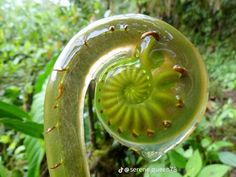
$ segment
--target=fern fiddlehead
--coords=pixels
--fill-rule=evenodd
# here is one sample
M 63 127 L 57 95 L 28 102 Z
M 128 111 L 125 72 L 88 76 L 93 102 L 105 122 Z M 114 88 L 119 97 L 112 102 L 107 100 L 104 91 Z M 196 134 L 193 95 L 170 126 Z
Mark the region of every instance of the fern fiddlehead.
M 83 117 L 84 98 L 89 83 L 92 79 L 96 79 L 95 98 L 95 108 L 99 119 L 107 131 L 116 139 L 124 145 L 131 146 L 140 151 L 143 156 L 151 161 L 158 158 L 165 152 L 181 141 L 190 133 L 204 112 L 207 98 L 207 78 L 204 66 L 200 56 L 191 43 L 181 34 L 171 26 L 161 21 L 142 15 L 132 14 L 107 18 L 90 25 L 73 37 L 60 56 L 56 63 L 47 88 L 45 106 L 45 134 L 46 150 L 51 176 L 60 177 L 66 177 L 89 176 L 84 140 Z M 160 152 L 154 155 L 150 152 Z

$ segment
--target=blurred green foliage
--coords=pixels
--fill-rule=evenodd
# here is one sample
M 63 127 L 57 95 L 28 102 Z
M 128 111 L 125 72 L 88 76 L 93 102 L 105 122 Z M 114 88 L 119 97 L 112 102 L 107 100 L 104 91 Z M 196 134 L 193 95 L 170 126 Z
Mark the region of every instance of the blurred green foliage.
M 141 13 L 162 19 L 174 26 L 189 38 L 199 49 L 206 63 L 210 82 L 210 96 L 205 117 L 191 136 L 183 143 L 179 145 L 173 150 L 164 155 L 159 161 L 147 164 L 139 154 L 115 142 L 105 131 L 94 114 L 93 136 L 91 129 L 86 98 L 85 119 L 86 137 L 85 137 L 89 155 L 91 170 L 94 176 L 116 176 L 175 177 L 221 177 L 225 176 L 236 177 L 235 157 L 236 149 L 236 46 L 235 38 L 236 34 L 236 1 L 226 0 L 202 0 L 198 1 L 182 0 L 73 0 L 69 6 L 60 6 L 49 1 L 41 1 L 44 3 L 38 3 L 28 0 L 1 0 L 0 5 L 0 129 L 0 177 L 19 177 L 26 176 L 31 177 L 48 176 L 44 150 L 44 142 L 42 138 L 43 114 L 43 104 L 45 89 L 45 84 L 55 61 L 65 45 L 71 37 L 92 21 L 105 17 L 117 14 L 130 13 Z M 153 173 L 146 172 L 126 173 L 119 174 L 117 170 L 121 167 L 138 168 L 165 168 L 176 167 L 175 173 L 171 172 Z

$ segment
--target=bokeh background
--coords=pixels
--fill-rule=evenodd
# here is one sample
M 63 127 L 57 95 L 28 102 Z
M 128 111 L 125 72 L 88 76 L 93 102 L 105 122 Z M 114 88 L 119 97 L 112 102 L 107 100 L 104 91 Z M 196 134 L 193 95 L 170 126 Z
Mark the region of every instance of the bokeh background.
M 92 177 L 130 176 L 135 177 L 141 176 L 150 177 L 236 177 L 236 0 L 230 0 L 69 0 L 0 0 L 0 177 L 49 177 L 46 160 L 43 136 L 43 105 L 46 81 L 51 71 L 53 64 L 69 39 L 84 27 L 95 20 L 117 14 L 132 13 L 143 13 L 163 20 L 172 25 L 188 37 L 199 50 L 202 55 L 208 71 L 210 83 L 209 92 L 209 99 L 206 112 L 202 121 L 194 132 L 188 139 L 166 154 L 158 161 L 154 163 L 146 163 L 138 153 L 121 145 L 115 141 L 106 133 L 94 114 L 89 112 L 90 102 L 87 97 L 84 117 L 85 119 L 87 153 L 89 160 Z M 178 172 L 150 173 L 124 173 L 120 174 L 116 171 L 121 167 L 138 168 L 146 167 L 165 168 L 175 167 Z

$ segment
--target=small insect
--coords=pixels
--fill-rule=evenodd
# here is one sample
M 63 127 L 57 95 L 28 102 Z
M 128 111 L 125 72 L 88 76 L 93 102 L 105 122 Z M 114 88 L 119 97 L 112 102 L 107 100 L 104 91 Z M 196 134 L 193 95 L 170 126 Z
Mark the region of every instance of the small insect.
M 160 35 L 155 31 L 149 31 L 144 33 L 143 33 L 141 37 L 141 39 L 143 39 L 148 36 L 152 36 L 158 41 L 160 41 Z
M 115 31 L 115 27 L 114 26 L 110 26 L 109 29 L 109 31 L 113 31 L 111 32 Z
M 183 76 L 187 75 L 187 70 L 185 68 L 178 65 L 174 65 L 173 68 L 174 70 L 180 73 L 181 73 L 182 77 Z
M 62 161 L 58 163 L 53 165 L 50 169 L 55 169 L 61 166 L 63 162 Z
M 57 95 L 56 100 L 60 99 L 64 92 L 64 87 L 62 83 L 60 83 L 58 87 L 58 97 Z

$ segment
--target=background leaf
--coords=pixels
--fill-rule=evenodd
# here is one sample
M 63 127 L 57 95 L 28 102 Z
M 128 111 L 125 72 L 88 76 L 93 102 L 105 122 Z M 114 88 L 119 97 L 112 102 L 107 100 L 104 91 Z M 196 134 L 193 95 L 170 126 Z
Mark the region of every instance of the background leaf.
M 40 167 L 43 157 L 45 153 L 44 147 L 42 142 L 40 139 L 36 139 L 31 137 L 26 137 L 24 144 L 26 148 L 26 156 L 28 163 L 28 177 L 38 177 L 40 173 Z M 43 107 L 44 101 L 45 89 L 34 96 L 34 100 L 32 106 L 31 113 L 34 121 L 41 122 L 43 122 Z
M 186 165 L 186 174 L 185 176 L 191 177 L 195 177 L 201 169 L 202 167 L 202 161 L 201 156 L 198 150 L 195 150 L 193 154 L 188 161 Z
M 146 166 L 145 165 L 145 170 L 146 170 L 144 174 L 144 177 L 182 177 L 182 175 L 181 175 L 177 172 L 177 168 L 175 167 L 165 167 L 163 164 L 163 163 L 156 161 L 158 162 L 154 162 L 150 163 Z
M 232 153 L 233 152 L 229 152 L 225 151 L 227 152 L 220 152 L 218 153 L 220 161 L 225 164 L 228 165 L 235 167 L 236 167 L 236 154 Z
M 26 156 L 28 164 L 28 172 L 27 176 L 30 177 L 39 177 L 40 175 L 40 166 L 43 159 L 45 153 L 43 141 L 42 140 L 30 137 L 26 137 L 24 143 L 24 144 L 26 148 Z
M 209 165 L 203 168 L 198 176 L 199 177 L 223 177 L 230 169 L 230 167 L 225 165 L 215 164 L 213 165 Z
M 26 155 L 28 163 L 29 168 L 28 171 L 28 177 L 38 177 L 40 173 L 40 166 L 42 161 L 45 154 L 45 151 L 43 143 L 40 139 L 36 139 L 31 137 L 27 137 L 24 142 L 24 144 L 26 147 Z M 47 66 L 47 70 L 37 82 L 36 85 L 38 86 L 37 88 L 38 93 L 34 95 L 31 111 L 32 118 L 33 120 L 38 122 L 43 123 L 44 113 L 44 103 L 46 86 L 48 75 L 51 73 L 53 65 L 55 62 L 56 58 L 54 58 Z M 41 85 L 44 80 L 44 83 L 41 87 Z
M 174 166 L 178 168 L 184 168 L 186 164 L 187 161 L 186 158 L 185 158 L 180 154 L 174 150 L 173 150 L 169 152 L 168 155 L 172 166 Z
M 183 176 L 176 172 L 161 172 L 159 173 L 150 173 L 149 176 L 148 175 L 144 177 L 182 177 Z
M 217 141 L 213 143 L 209 146 L 208 146 L 207 150 L 210 151 L 217 151 L 225 147 L 232 147 L 233 145 L 233 143 L 226 141 L 220 140 L 222 141 Z
M 35 94 L 39 93 L 42 90 L 43 86 L 44 85 L 46 80 L 51 72 L 53 67 L 55 63 L 57 58 L 58 58 L 58 54 L 55 54 L 55 57 L 54 55 L 50 61 L 49 61 L 44 70 L 38 77 L 37 81 L 35 85 Z
M 4 167 L 1 160 L 0 161 L 0 177 L 9 177 L 10 176 L 10 172 L 7 170 L 8 169 Z
M 10 128 L 14 129 L 25 134 L 38 138 L 43 138 L 42 134 L 43 130 L 43 124 L 41 124 L 34 122 L 26 120 L 21 120 L 9 118 L 0 118 L 0 123 L 2 123 L 6 126 Z
M 18 119 L 23 119 L 25 118 L 30 119 L 30 115 L 29 114 L 18 107 L 14 105 L 13 105 L 0 101 L 0 117 L 10 117 Z

